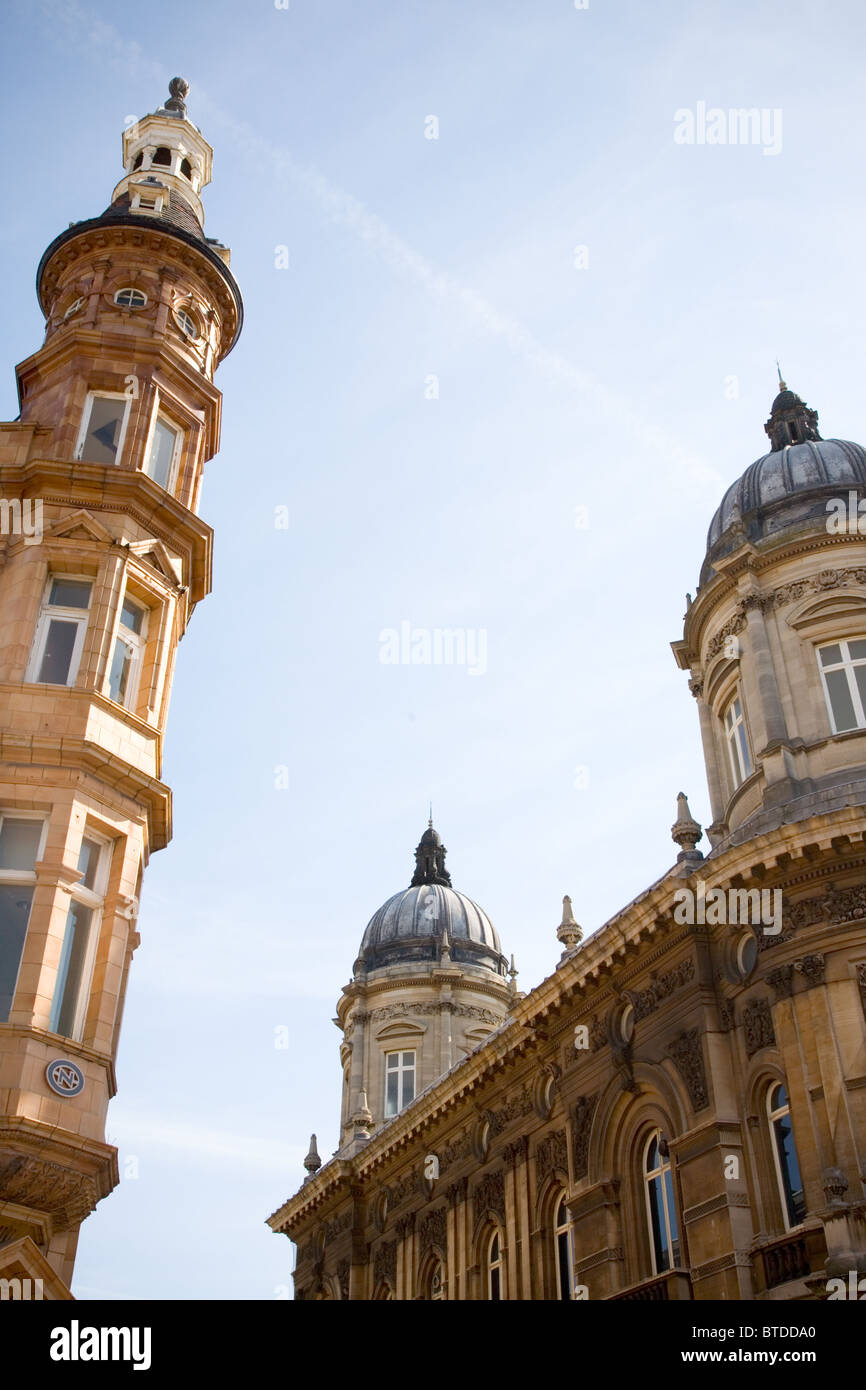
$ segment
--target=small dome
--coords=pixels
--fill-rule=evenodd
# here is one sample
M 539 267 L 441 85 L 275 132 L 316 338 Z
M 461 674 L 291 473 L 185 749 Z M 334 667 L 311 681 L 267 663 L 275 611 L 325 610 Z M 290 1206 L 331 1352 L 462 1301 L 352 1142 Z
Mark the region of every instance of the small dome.
M 361 945 L 361 952 L 367 969 L 410 960 L 438 960 L 444 929 L 449 933 L 453 962 L 470 961 L 485 965 L 504 976 L 506 964 L 496 930 L 486 913 L 473 901 L 453 888 L 435 882 L 411 886 L 388 899 L 369 920 Z
M 821 439 L 817 429 L 817 414 L 782 383 L 783 388 L 774 400 L 766 430 L 774 449 L 755 461 L 727 491 L 709 526 L 706 555 L 699 582 L 704 586 L 716 573 L 714 566 L 747 539 L 753 543 L 777 538 L 788 531 L 807 529 L 826 522 L 828 498 L 844 495 L 849 488 L 866 489 L 866 449 L 851 441 Z

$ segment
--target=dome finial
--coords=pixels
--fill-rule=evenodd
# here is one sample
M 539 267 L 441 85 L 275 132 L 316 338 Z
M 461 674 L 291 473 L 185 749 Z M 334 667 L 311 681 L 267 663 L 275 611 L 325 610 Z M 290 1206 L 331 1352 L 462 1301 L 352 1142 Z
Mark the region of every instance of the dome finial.
M 809 441 L 820 441 L 821 437 L 818 431 L 818 415 L 816 410 L 809 408 L 797 394 L 789 389 L 781 374 L 781 370 L 777 361 L 780 389 L 772 404 L 770 416 L 764 427 L 770 440 L 773 452 Z
M 432 804 L 431 802 L 429 823 L 415 851 L 416 868 L 410 886 L 417 886 L 425 884 L 439 884 L 443 886 L 451 887 L 451 877 L 445 866 L 446 850 L 432 823 Z
M 183 77 L 175 76 L 169 81 L 169 97 L 165 103 L 164 109 L 175 112 L 183 118 L 186 114 L 185 100 L 190 90 L 189 84 Z
M 787 390 L 787 384 L 783 379 L 778 359 L 776 359 L 777 371 L 779 383 L 780 391 L 784 391 Z

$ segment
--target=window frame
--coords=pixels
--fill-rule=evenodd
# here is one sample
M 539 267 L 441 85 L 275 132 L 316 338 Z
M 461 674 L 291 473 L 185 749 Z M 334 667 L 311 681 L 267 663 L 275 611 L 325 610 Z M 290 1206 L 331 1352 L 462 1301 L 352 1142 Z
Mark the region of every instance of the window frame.
M 0 868 L 0 886 L 17 886 L 31 888 L 34 892 L 37 882 L 36 864 L 43 858 L 48 831 L 49 819 L 48 813 L 14 808 L 9 810 L 0 809 L 0 832 L 6 820 L 42 821 L 42 826 L 34 860 L 34 867 L 30 870 Z M 11 988 L 9 1014 L 13 1009 L 25 953 L 32 909 L 33 891 L 32 893 L 14 981 Z M 0 1023 L 8 1022 L 8 1014 L 6 1018 L 0 1017 Z
M 35 627 L 30 656 L 25 673 L 24 684 L 57 685 L 57 682 L 40 681 L 39 675 L 51 622 L 55 617 L 64 622 L 75 622 L 78 627 L 72 650 L 67 677 L 62 688 L 75 688 L 93 602 L 93 592 L 95 581 L 93 576 L 52 572 L 48 575 Z M 87 609 L 80 609 L 59 605 L 53 605 L 49 602 L 53 584 L 56 579 L 88 583 L 90 590 L 90 598 Z
M 498 1228 L 494 1226 L 488 1234 L 485 1242 L 484 1253 L 485 1296 L 487 1301 L 504 1301 L 505 1273 L 504 1259 L 501 1234 Z M 495 1276 L 497 1290 L 495 1296 L 493 1291 Z M 494 1245 L 497 1251 L 494 1257 Z
M 113 303 L 116 307 L 134 312 L 139 311 L 147 306 L 148 302 L 148 297 L 147 293 L 132 285 L 125 285 L 117 289 L 113 295 Z M 121 303 L 119 297 L 122 294 L 140 295 L 142 303 Z
M 151 608 L 129 590 L 127 585 L 120 603 L 113 633 L 113 642 L 106 671 L 105 686 L 105 697 L 122 708 L 134 711 L 137 705 L 140 681 L 148 639 L 148 630 Z M 124 642 L 128 649 L 132 647 L 131 663 L 123 699 L 116 699 L 110 690 L 111 676 L 118 642 Z M 141 631 L 137 634 L 123 623 L 123 608 L 128 602 L 142 611 Z
M 649 1238 L 652 1277 L 660 1277 L 679 1267 L 681 1256 L 681 1239 L 674 1187 L 674 1166 L 668 1150 L 667 1157 L 661 1152 L 661 1145 L 666 1142 L 662 1129 L 656 1128 L 650 1132 L 643 1146 L 641 1170 Z M 664 1234 L 666 1238 L 669 1262 L 666 1267 L 660 1269 L 656 1251 L 657 1242 L 651 1195 L 651 1186 L 658 1182 L 662 1200 L 662 1214 L 665 1224 Z M 654 1143 L 659 1147 L 659 1166 L 653 1169 L 648 1168 L 650 1151 Z M 666 1176 L 670 1174 L 670 1191 Z M 669 1208 L 669 1199 L 673 1209 L 672 1214 Z
M 866 729 L 866 710 L 854 674 L 854 667 L 859 666 L 866 666 L 866 658 L 855 658 L 850 655 L 849 641 L 866 641 L 866 636 L 840 637 L 831 640 L 816 642 L 815 651 L 824 698 L 832 734 L 836 735 L 855 732 Z M 857 723 L 847 729 L 839 729 L 826 678 L 827 670 L 832 672 L 840 670 L 844 672 L 848 689 L 855 715 L 859 717 Z M 832 646 L 838 646 L 843 654 L 843 661 L 826 666 L 822 663 L 821 652 Z
M 87 393 L 74 454 L 76 461 L 94 462 L 83 458 L 83 451 L 87 438 L 94 399 L 116 399 L 125 402 L 114 463 L 95 466 L 119 466 L 123 455 L 132 401 L 132 396 L 125 392 L 96 389 L 90 389 Z
M 80 847 L 87 841 L 99 846 L 94 889 L 86 888 L 82 879 L 71 890 L 49 1016 L 49 1032 L 76 1042 L 82 1040 L 88 1005 L 98 942 L 101 930 L 110 869 L 112 842 L 103 835 L 85 828 Z M 91 914 L 87 929 L 87 936 L 72 1018 L 72 1030 L 68 1033 L 60 1033 L 57 1028 L 64 1005 L 68 969 L 72 945 L 71 920 L 74 903 L 86 907 Z
M 184 304 L 177 307 L 174 311 L 174 319 L 182 335 L 187 341 L 196 343 L 201 341 L 203 335 L 202 328 L 197 315 L 192 308 Z M 193 324 L 194 333 L 190 333 L 184 325 L 181 315 L 185 316 Z
M 574 1252 L 572 1224 L 566 1201 L 565 1194 L 561 1192 L 558 1196 L 553 1212 L 554 1230 L 554 1244 L 556 1287 L 557 1300 L 562 1301 L 572 1301 L 574 1296 L 573 1289 L 573 1274 Z M 567 1263 L 564 1271 L 562 1265 L 562 1243 L 564 1242 Z M 559 1220 L 563 1210 L 565 1214 L 564 1221 Z
M 399 1048 L 384 1052 L 385 1076 L 383 1114 L 385 1119 L 389 1119 L 401 1113 L 417 1096 L 417 1049 Z M 397 1074 L 397 1090 L 396 1109 L 389 1110 L 388 1087 L 389 1074 Z M 410 1069 L 412 1076 L 412 1097 L 404 1100 L 404 1076 Z M 393 1068 L 388 1065 L 391 1058 L 402 1058 L 408 1055 L 412 1057 L 411 1068 L 401 1061 Z
M 728 765 L 735 792 L 752 775 L 755 769 L 743 696 L 741 687 L 738 683 L 724 704 L 721 711 L 721 723 L 728 754 Z M 748 767 L 743 764 L 743 744 L 736 735 L 740 726 L 742 730 Z M 739 704 L 740 713 L 738 717 L 734 715 L 733 722 L 729 730 L 728 723 L 729 713 L 733 715 L 734 707 Z
M 167 492 L 173 492 L 177 484 L 185 435 L 183 428 L 170 415 L 160 408 L 161 404 L 158 390 L 146 441 L 141 469 L 142 473 Z M 161 423 L 174 432 L 175 438 L 167 481 L 162 485 L 149 471 L 148 466 L 156 434 L 157 426 Z
M 777 1078 L 768 1086 L 766 1096 L 766 1110 L 769 1128 L 769 1136 L 783 1222 L 786 1231 L 795 1230 L 805 1222 L 808 1212 L 805 1196 L 805 1191 L 793 1127 L 788 1090 L 786 1082 Z M 797 1214 L 791 1210 L 794 1196 L 793 1187 L 790 1202 L 785 1184 L 777 1124 L 788 1116 L 793 1153 L 801 1186 L 799 1190 L 802 1196 L 803 1213 L 798 1220 L 793 1219 Z M 783 1105 L 773 1107 L 773 1097 L 778 1090 L 784 1091 L 785 1101 Z

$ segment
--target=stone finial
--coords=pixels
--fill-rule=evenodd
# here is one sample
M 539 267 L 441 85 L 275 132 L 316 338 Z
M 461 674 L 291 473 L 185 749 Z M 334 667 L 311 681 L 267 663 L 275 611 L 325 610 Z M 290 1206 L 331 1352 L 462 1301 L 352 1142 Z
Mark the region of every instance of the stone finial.
M 322 1166 L 322 1161 L 317 1149 L 317 1141 L 315 1133 L 312 1133 L 310 1143 L 310 1148 L 308 1153 L 304 1160 L 304 1166 L 308 1174 L 308 1178 L 304 1181 L 310 1181 Z
M 366 1141 L 370 1136 L 370 1132 L 374 1123 L 372 1114 L 368 1107 L 366 1091 L 362 1089 L 359 1093 L 358 1107 L 351 1118 L 355 1140 Z
M 517 994 L 517 977 L 519 972 L 516 968 L 514 955 L 512 953 L 510 961 L 510 967 L 508 971 L 509 979 L 509 988 L 512 998 Z
M 829 1167 L 823 1170 L 822 1179 L 822 1186 L 829 1206 L 835 1206 L 844 1205 L 846 1201 L 846 1195 L 849 1185 L 848 1179 L 840 1169 L 833 1167 Z
M 560 960 L 565 959 L 575 951 L 583 935 L 582 929 L 574 918 L 571 897 L 566 894 L 563 898 L 562 920 L 557 929 L 557 938 L 565 946 Z
M 702 860 L 704 855 L 695 848 L 702 835 L 702 827 L 692 816 L 685 793 L 680 792 L 677 797 L 677 818 L 670 831 L 673 841 L 680 846 L 680 852 L 677 857 L 677 862 L 688 860 Z
M 169 97 L 165 103 L 164 109 L 175 112 L 183 118 L 186 114 L 186 108 L 185 101 L 190 89 L 189 84 L 183 77 L 175 76 L 169 81 Z
M 447 967 L 451 965 L 450 938 L 447 926 L 443 930 L 440 951 L 440 966 Z

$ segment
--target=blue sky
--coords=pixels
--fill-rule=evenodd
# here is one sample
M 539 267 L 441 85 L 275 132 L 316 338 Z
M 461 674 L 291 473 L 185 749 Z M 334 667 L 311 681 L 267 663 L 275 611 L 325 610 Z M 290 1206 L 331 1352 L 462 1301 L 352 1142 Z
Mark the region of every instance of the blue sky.
M 862 439 L 863 11 L 860 3 L 641 3 L 491 0 L 313 0 L 126 4 L 15 1 L 4 6 L 4 294 L 1 417 L 17 415 L 13 367 L 42 341 L 32 279 L 43 247 L 71 221 L 100 213 L 120 175 L 120 136 L 126 119 L 157 107 L 174 72 L 190 80 L 189 113 L 216 149 L 206 231 L 230 245 L 247 312 L 243 337 L 216 377 L 225 397 L 222 451 L 207 467 L 201 512 L 216 530 L 214 592 L 196 613 L 179 655 L 163 772 L 175 791 L 175 839 L 147 871 L 108 1133 L 131 1171 L 82 1228 L 74 1290 L 82 1298 L 275 1298 L 290 1284 L 290 1246 L 262 1223 L 298 1185 L 311 1130 L 326 1157 L 338 1142 L 340 1078 L 334 1008 L 372 911 L 407 882 L 430 798 L 455 884 L 488 910 L 527 990 L 555 967 L 562 894 L 590 933 L 670 865 L 677 791 L 685 790 L 698 820 L 710 820 L 695 707 L 668 645 L 681 635 L 686 590 L 695 590 L 709 520 L 725 487 L 762 453 L 778 355 L 788 383 L 819 411 L 824 436 Z M 487 633 L 487 669 L 382 664 L 379 634 L 402 623 Z M 781 112 L 781 147 L 675 143 L 675 112 L 700 104 Z

